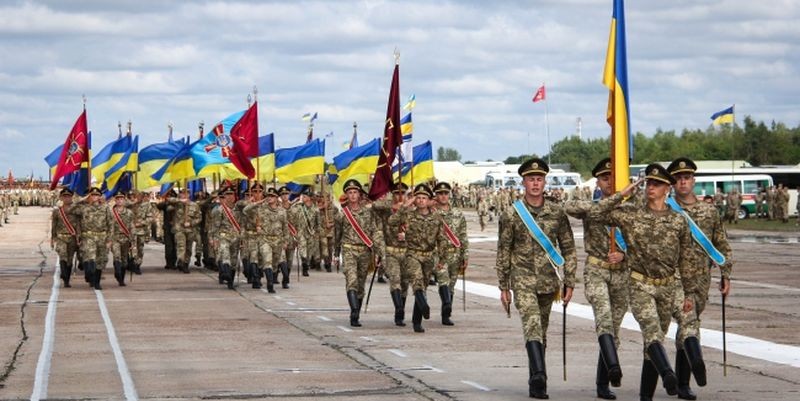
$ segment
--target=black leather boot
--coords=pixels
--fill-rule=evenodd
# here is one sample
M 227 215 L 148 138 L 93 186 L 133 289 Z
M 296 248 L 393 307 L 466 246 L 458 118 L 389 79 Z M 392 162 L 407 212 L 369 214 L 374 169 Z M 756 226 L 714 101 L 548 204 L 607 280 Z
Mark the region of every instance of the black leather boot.
M 233 289 L 234 275 L 235 274 L 231 267 L 229 263 L 223 263 L 221 269 L 221 276 L 223 281 L 227 281 L 227 289 Z
M 101 283 L 100 285 L 102 274 L 102 270 L 100 270 L 95 267 L 94 272 L 94 277 L 93 286 L 95 290 L 102 290 Z
M 326 272 L 332 272 L 332 266 L 331 262 L 327 261 L 324 264 Z
M 85 282 L 89 283 L 91 288 L 92 286 L 93 288 L 93 282 L 94 272 L 93 261 L 87 261 L 83 263 L 84 267 L 84 272 Z
M 419 306 L 422 317 L 426 320 L 430 318 L 430 308 L 428 304 L 423 290 L 416 290 L 414 293 L 415 299 L 415 303 Z
M 601 351 L 598 357 L 597 369 L 596 374 L 596 387 L 597 397 L 603 399 L 610 400 L 614 400 L 617 398 L 615 393 L 610 390 L 609 385 L 608 370 Z
M 60 261 L 60 278 L 62 279 L 65 288 L 70 288 L 71 266 L 70 267 L 67 261 Z
M 546 391 L 546 384 L 547 378 L 546 373 L 543 344 L 538 341 L 526 341 L 526 348 L 529 364 L 529 396 L 538 399 L 550 399 Z
M 414 332 L 419 333 L 423 333 L 425 331 L 421 324 L 423 316 L 419 303 L 418 299 L 416 299 L 413 307 L 412 318 L 412 323 Z
M 692 390 L 690 386 L 691 370 L 688 358 L 683 349 L 677 349 L 676 354 L 675 371 L 678 384 L 678 388 L 677 392 L 678 398 L 688 400 L 696 400 L 696 395 Z
M 615 344 L 614 337 L 610 334 L 601 334 L 598 338 L 601 354 L 607 374 L 608 380 L 613 387 L 620 387 L 621 383 L 622 373 Z
M 309 276 L 309 263 L 307 259 L 302 259 L 301 265 L 302 267 L 302 276 L 306 277 Z
M 395 307 L 394 322 L 396 326 L 405 326 L 404 319 L 404 314 L 403 299 L 402 301 L 400 290 L 396 289 L 391 291 L 391 296 L 394 307 Z
M 647 353 L 661 378 L 668 395 L 677 395 L 677 378 L 671 366 L 667 357 L 666 351 L 661 343 L 653 342 L 647 348 Z
M 189 263 L 188 261 L 184 261 L 180 263 L 179 268 L 180 271 L 185 274 L 189 274 L 190 272 L 189 267 Z
M 696 337 L 688 337 L 684 342 L 684 349 L 688 358 L 689 363 L 696 382 L 701 388 L 707 384 L 706 370 L 699 339 Z
M 258 266 L 257 264 L 253 263 L 251 263 L 251 268 L 252 288 L 255 289 L 260 289 L 262 286 L 261 281 L 262 271 Z
M 442 304 L 441 311 L 442 324 L 448 326 L 455 325 L 450 318 L 452 311 L 452 298 L 449 289 L 449 287 L 445 285 L 446 286 L 439 286 L 439 293 Z
M 265 276 L 267 287 L 268 293 L 275 293 L 274 286 L 274 274 L 272 268 L 266 268 L 265 272 Z
M 359 321 L 360 309 L 360 304 L 355 290 L 349 290 L 347 293 L 347 297 L 351 312 L 350 315 L 350 325 L 354 327 L 362 327 Z
M 290 269 L 287 262 L 281 262 L 280 267 L 280 269 L 282 277 L 282 288 L 287 289 L 289 288 L 290 278 Z
M 243 259 L 242 261 L 243 265 L 242 274 L 245 276 L 247 284 L 251 284 L 253 279 L 253 277 L 252 264 L 247 260 Z
M 118 282 L 119 286 L 126 286 L 125 281 L 124 283 L 125 275 L 125 271 L 122 265 L 122 261 L 115 261 L 113 262 L 114 268 L 114 276 L 115 278 Z
M 640 401 L 652 401 L 658 381 L 658 372 L 652 363 L 648 360 L 643 360 L 640 385 Z

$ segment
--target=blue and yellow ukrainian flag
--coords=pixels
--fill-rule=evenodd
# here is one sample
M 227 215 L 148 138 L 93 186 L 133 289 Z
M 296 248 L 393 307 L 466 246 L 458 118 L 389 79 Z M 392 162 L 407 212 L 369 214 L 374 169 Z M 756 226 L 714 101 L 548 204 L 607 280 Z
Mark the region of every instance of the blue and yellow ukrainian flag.
M 192 155 L 192 148 L 198 142 L 190 143 L 186 140 L 182 146 L 161 168 L 150 176 L 158 184 L 167 184 L 181 181 L 187 179 L 192 179 L 197 178 L 194 167 Z
M 194 143 L 191 153 L 195 170 L 198 176 L 207 176 L 214 172 L 218 172 L 217 168 L 211 170 L 205 169 L 209 166 L 215 166 L 230 163 L 230 158 L 226 155 L 227 149 L 233 146 L 232 140 L 230 137 L 230 132 L 234 125 L 239 121 L 246 111 L 246 109 L 232 114 L 227 117 L 220 122 L 222 126 L 222 132 L 217 132 L 214 125 L 201 139 Z
M 413 147 L 413 163 L 409 161 L 402 164 L 402 168 L 397 164 L 393 169 L 394 179 L 397 179 L 398 170 L 402 171 L 402 182 L 410 186 L 430 180 L 435 178 L 433 164 L 433 157 L 432 144 L 429 140 L 419 145 Z
M 48 165 L 50 173 L 51 178 L 55 173 L 64 144 L 60 144 L 50 153 L 44 159 Z
M 341 153 L 333 158 L 337 178 L 333 185 L 333 191 L 336 200 L 342 195 L 344 182 L 350 179 L 357 179 L 362 185 L 369 183 L 370 174 L 373 174 L 377 166 L 380 150 L 380 139 L 376 138 L 364 145 L 356 147 Z
M 413 132 L 413 128 L 412 113 L 410 112 L 403 117 L 402 117 L 400 121 L 401 127 L 401 133 L 404 135 L 409 134 Z
M 138 168 L 138 134 L 133 139 L 129 148 L 123 155 L 117 163 L 105 173 L 104 178 L 107 188 L 114 192 L 118 185 L 118 183 L 125 173 L 132 172 L 136 172 Z
M 607 109 L 607 121 L 611 127 L 611 143 L 612 177 L 616 192 L 628 186 L 629 164 L 633 156 L 633 140 L 630 130 L 630 112 L 627 73 L 625 24 L 623 0 L 614 0 L 612 18 L 607 52 L 603 77 L 603 84 L 609 89 L 609 97 Z
M 187 142 L 184 137 L 179 140 L 153 144 L 141 149 L 138 155 L 138 173 L 136 176 L 136 188 L 143 190 L 159 185 L 157 181 L 152 179 L 151 176 L 167 163 Z
M 251 159 L 251 163 L 258 174 L 257 180 L 262 181 L 271 181 L 274 179 L 275 167 L 274 132 L 269 134 L 259 137 L 259 157 Z M 238 170 L 231 161 L 220 166 L 220 173 L 221 179 L 246 179 L 247 177 Z
M 283 149 L 278 149 L 275 153 L 275 174 L 278 181 L 284 183 L 294 182 L 300 184 L 309 185 L 313 185 L 315 181 L 315 176 L 320 175 L 324 173 L 324 140 L 316 139 L 308 143 L 300 146 Z
M 416 101 L 415 94 L 412 94 L 408 99 L 406 103 L 403 107 L 404 110 L 411 110 L 415 107 L 416 103 Z
M 130 136 L 125 135 L 111 142 L 101 149 L 91 160 L 91 173 L 98 186 L 104 182 L 106 173 L 115 166 L 130 148 L 132 140 Z
M 713 114 L 711 117 L 712 123 L 716 125 L 720 124 L 729 123 L 734 123 L 734 111 L 735 105 L 734 105 L 726 109 Z

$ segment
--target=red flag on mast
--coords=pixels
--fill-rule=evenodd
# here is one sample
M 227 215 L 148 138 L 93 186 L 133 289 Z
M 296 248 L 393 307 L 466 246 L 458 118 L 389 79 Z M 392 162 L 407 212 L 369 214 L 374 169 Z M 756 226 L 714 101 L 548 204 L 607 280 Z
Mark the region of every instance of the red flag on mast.
M 83 162 L 89 162 L 89 145 L 86 112 L 84 109 L 69 134 L 65 142 L 57 165 L 51 181 L 50 190 L 54 189 L 58 184 L 59 179 L 68 174 L 79 170 Z
M 532 99 L 532 102 L 535 103 L 539 101 L 545 100 L 546 96 L 545 92 L 546 92 L 544 84 L 540 87 L 539 87 Z
M 230 134 L 234 146 L 231 148 L 229 158 L 237 169 L 249 178 L 255 177 L 255 171 L 249 159 L 253 157 L 258 157 L 258 129 L 257 100 L 251 106 L 232 128 Z
M 399 64 L 396 63 L 393 75 L 389 97 L 385 124 L 385 128 L 381 151 L 379 155 L 378 163 L 369 192 L 369 199 L 376 200 L 391 190 L 392 182 L 392 171 L 391 167 L 395 157 L 397 147 L 402 144 L 402 137 L 400 121 L 399 80 Z

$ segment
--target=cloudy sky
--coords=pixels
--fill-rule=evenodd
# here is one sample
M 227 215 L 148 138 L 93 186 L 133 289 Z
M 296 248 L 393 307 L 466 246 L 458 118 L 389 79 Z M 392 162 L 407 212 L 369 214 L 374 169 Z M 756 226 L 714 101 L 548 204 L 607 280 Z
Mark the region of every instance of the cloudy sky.
M 177 135 L 196 135 L 199 120 L 209 125 L 245 107 L 247 95 L 255 84 L 259 91 L 261 133 L 275 132 L 277 147 L 296 146 L 305 140 L 304 112 L 318 112 L 316 135 L 335 132 L 327 147 L 329 160 L 341 150 L 357 120 L 361 142 L 381 135 L 393 64 L 393 49 L 400 50 L 401 98 L 416 94 L 415 139 L 458 149 L 465 160 L 501 159 L 529 151 L 544 154 L 547 150 L 544 104 L 530 102 L 537 87 L 546 82 L 551 142 L 575 133 L 577 117 L 582 119 L 584 138 L 608 136 L 605 114 L 607 90 L 600 84 L 611 13 L 612 0 L 472 1 L 214 1 L 206 2 L 148 1 L 47 1 L 3 1 L 0 10 L 0 169 L 13 168 L 16 176 L 48 175 L 42 157 L 63 141 L 81 109 L 81 94 L 85 94 L 95 150 L 117 137 L 117 121 L 131 121 L 142 146 L 167 139 L 167 122 L 173 122 Z M 697 0 L 641 1 L 626 2 L 632 129 L 651 135 L 657 129 L 706 128 L 711 114 L 736 103 L 737 121 L 745 116 L 800 125 L 800 1 Z

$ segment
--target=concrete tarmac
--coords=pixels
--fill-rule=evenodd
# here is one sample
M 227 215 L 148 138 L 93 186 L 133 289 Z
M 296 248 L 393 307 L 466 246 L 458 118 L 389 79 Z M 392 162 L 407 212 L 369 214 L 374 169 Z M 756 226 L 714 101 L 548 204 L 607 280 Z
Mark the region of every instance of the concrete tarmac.
M 311 277 L 298 277 L 293 269 L 291 288 L 272 294 L 250 288 L 243 279 L 233 292 L 217 284 L 216 273 L 193 267 L 190 275 L 163 269 L 163 245 L 152 242 L 146 246 L 144 274 L 119 288 L 107 266 L 101 292 L 90 290 L 80 274 L 73 276 L 73 288 L 62 288 L 53 271 L 57 260 L 47 237 L 49 209 L 23 208 L 0 231 L 0 356 L 3 369 L 0 379 L 0 399 L 273 399 L 440 400 L 527 400 L 527 363 L 519 318 L 515 310 L 509 320 L 494 297 L 466 293 L 466 313 L 462 312 L 463 288 L 459 282 L 454 304 L 453 327 L 440 325 L 438 291 L 429 287 L 428 298 L 432 308 L 431 319 L 423 323 L 426 333 L 416 334 L 411 328 L 411 297 L 406 308 L 406 327 L 395 327 L 387 285 L 376 283 L 361 328 L 350 328 L 342 274 L 311 271 Z M 764 242 L 734 242 L 735 278 L 726 313 L 728 332 L 787 346 L 784 355 L 800 359 L 800 319 L 797 304 L 800 299 L 800 249 L 794 244 L 768 240 Z M 702 400 L 800 400 L 799 366 L 727 352 L 727 376 L 723 376 L 722 351 L 704 346 L 709 375 L 707 387 L 692 386 Z M 592 321 L 574 315 L 586 302 L 579 283 L 567 322 L 567 381 L 563 381 L 561 313 L 552 313 L 547 346 L 548 388 L 551 399 L 594 399 L 597 344 Z M 495 285 L 496 220 L 480 233 L 475 214 L 467 211 L 472 242 L 468 283 Z M 622 387 L 615 390 L 619 399 L 637 399 L 642 351 L 640 332 L 626 329 L 622 332 L 620 356 L 624 375 Z M 721 331 L 720 296 L 713 289 L 702 327 Z M 580 223 L 573 220 L 580 261 L 583 257 Z M 732 237 L 750 238 L 752 233 L 730 231 Z M 659 385 L 655 399 L 670 399 Z M 668 341 L 667 349 L 674 361 L 674 347 Z

